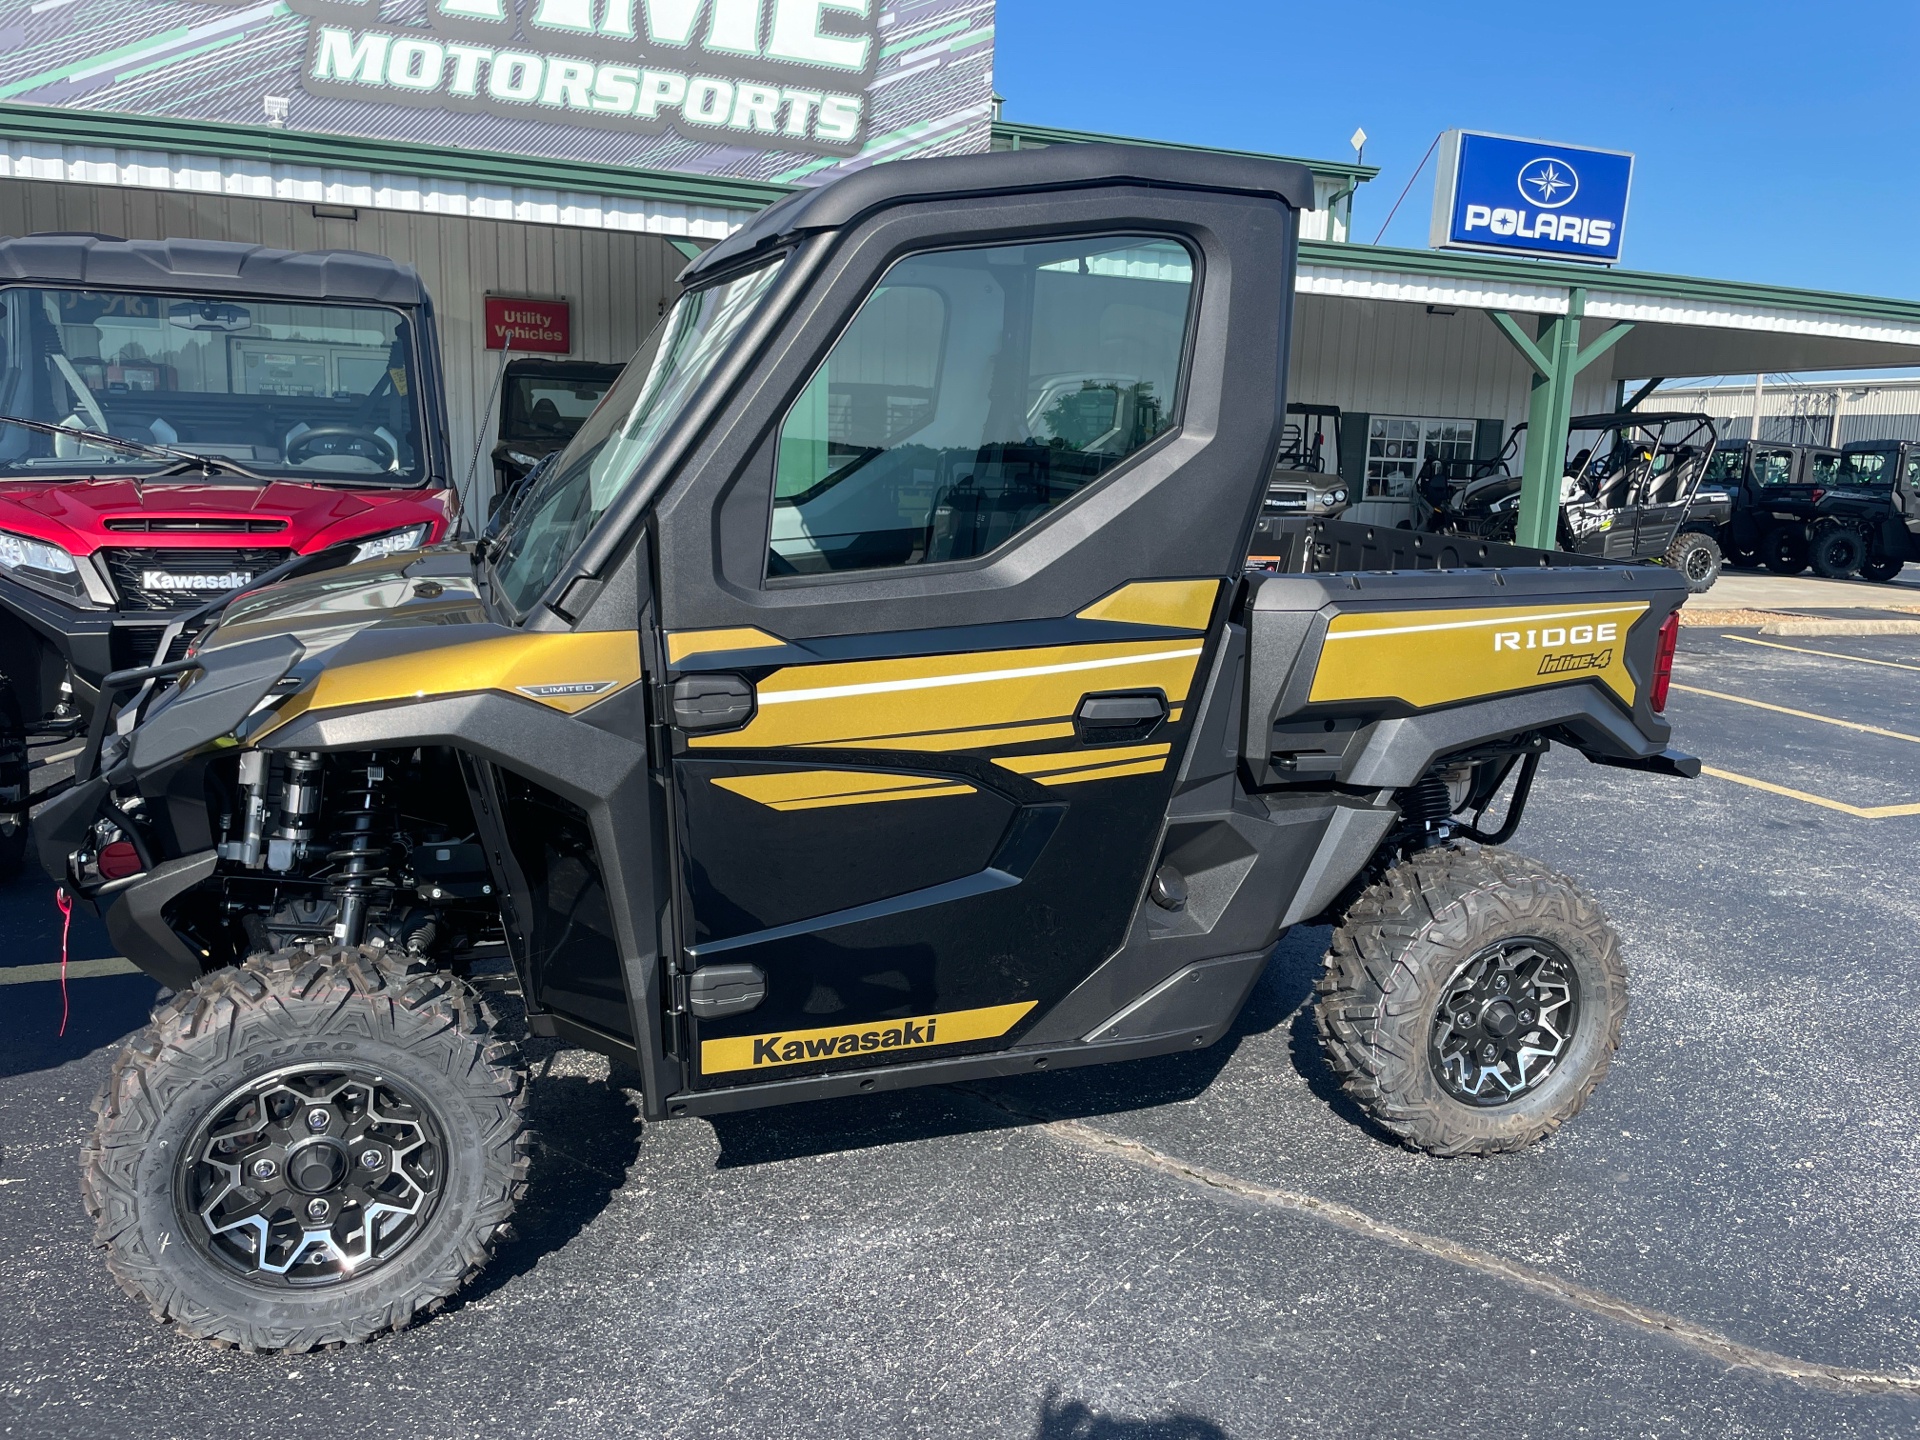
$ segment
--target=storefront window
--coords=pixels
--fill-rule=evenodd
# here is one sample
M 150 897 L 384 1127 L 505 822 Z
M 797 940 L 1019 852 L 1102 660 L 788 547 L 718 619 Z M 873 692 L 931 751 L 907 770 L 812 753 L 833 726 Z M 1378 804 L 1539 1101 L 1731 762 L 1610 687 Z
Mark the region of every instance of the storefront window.
M 1439 472 L 1450 477 L 1462 475 L 1473 456 L 1475 426 L 1473 420 L 1417 417 L 1372 416 L 1369 425 L 1365 495 L 1371 499 L 1400 499 L 1412 496 L 1415 481 L 1432 461 Z

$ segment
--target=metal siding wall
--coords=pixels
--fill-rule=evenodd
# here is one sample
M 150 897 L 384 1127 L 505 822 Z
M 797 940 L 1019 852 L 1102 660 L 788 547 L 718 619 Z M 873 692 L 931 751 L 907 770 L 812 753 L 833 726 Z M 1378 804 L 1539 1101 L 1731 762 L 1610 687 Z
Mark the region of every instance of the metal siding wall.
M 1463 309 L 1450 316 L 1429 314 L 1424 306 L 1304 295 L 1297 297 L 1290 363 L 1289 399 L 1375 414 L 1500 419 L 1509 427 L 1526 417 L 1532 370 L 1481 311 Z M 1593 413 L 1611 408 L 1614 378 L 1608 357 L 1603 357 L 1576 381 L 1575 413 Z M 1604 323 L 1583 324 L 1583 344 L 1604 333 Z
M 185 237 L 236 240 L 289 249 L 347 248 L 373 252 L 416 266 L 435 304 L 448 392 L 450 455 L 455 477 L 463 482 L 475 450 L 476 428 L 497 383 L 501 354 L 483 349 L 482 298 L 487 291 L 570 300 L 573 348 L 569 358 L 621 362 L 630 358 L 677 291 L 673 278 L 687 261 L 660 237 L 613 231 L 577 229 L 363 208 L 357 221 L 315 218 L 309 204 L 0 178 L 0 235 L 52 230 L 93 231 L 130 238 Z M 492 472 L 483 450 L 477 470 L 481 497 L 490 489 Z

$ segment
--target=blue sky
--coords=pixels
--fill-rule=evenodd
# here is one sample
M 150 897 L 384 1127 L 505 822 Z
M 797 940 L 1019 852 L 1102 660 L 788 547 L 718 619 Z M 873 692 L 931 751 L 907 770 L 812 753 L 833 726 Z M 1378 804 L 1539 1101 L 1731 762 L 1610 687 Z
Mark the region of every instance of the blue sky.
M 1358 124 L 1368 132 L 1365 159 L 1382 173 L 1359 193 L 1355 234 L 1370 241 L 1437 132 L 1453 125 L 1635 152 L 1634 185 L 1622 266 L 1901 297 L 1920 297 L 1920 4 L 1735 3 L 1572 5 L 1497 3 L 1293 3 L 1289 0 L 997 0 L 996 81 L 1007 119 L 1315 157 L 1351 158 L 1347 138 Z M 1433 186 L 1430 161 L 1387 230 L 1382 243 L 1424 247 Z

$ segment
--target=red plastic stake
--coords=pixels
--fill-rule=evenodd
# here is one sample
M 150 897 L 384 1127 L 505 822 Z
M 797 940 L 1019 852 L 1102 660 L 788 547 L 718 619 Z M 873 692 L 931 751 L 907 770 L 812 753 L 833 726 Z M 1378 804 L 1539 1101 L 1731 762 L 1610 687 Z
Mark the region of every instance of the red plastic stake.
M 67 966 L 68 962 L 68 935 L 70 927 L 72 900 L 64 885 L 56 885 L 55 900 L 63 918 L 61 942 L 61 973 L 62 1017 L 59 1033 L 63 1038 L 68 1018 Z

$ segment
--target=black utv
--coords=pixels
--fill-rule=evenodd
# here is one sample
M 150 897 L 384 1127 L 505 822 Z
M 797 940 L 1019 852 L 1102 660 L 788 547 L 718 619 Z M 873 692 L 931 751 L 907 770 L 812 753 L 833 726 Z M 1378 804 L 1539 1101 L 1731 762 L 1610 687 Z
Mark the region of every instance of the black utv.
M 1738 568 L 1764 567 L 1779 575 L 1795 575 L 1807 569 L 1811 555 L 1811 529 L 1819 517 L 1817 501 L 1840 480 L 1843 452 L 1829 447 L 1784 442 L 1743 440 L 1719 443 L 1707 470 L 1706 483 L 1729 496 L 1729 512 L 1717 535 L 1728 563 Z
M 526 1067 L 469 977 L 485 963 L 511 972 L 531 1027 L 630 1065 L 651 1121 L 1192 1051 L 1226 1038 L 1283 930 L 1298 923 L 1334 926 L 1313 1015 L 1330 1065 L 1358 1106 L 1406 1143 L 1443 1155 L 1509 1152 L 1557 1129 L 1583 1105 L 1618 1046 L 1628 996 L 1619 940 L 1590 893 L 1547 865 L 1504 849 L 1551 745 L 1640 772 L 1695 774 L 1662 716 L 1682 588 L 1670 571 L 1611 565 L 1343 574 L 1247 574 L 1248 543 L 1281 444 L 1298 213 L 1314 196 L 1305 167 L 1215 154 L 1079 145 L 876 166 L 779 202 L 691 264 L 673 311 L 493 539 L 286 579 L 226 602 L 181 659 L 116 675 L 72 789 L 40 813 L 41 853 L 135 962 L 177 992 L 113 1062 L 81 1164 L 98 1242 L 119 1281 L 188 1334 L 271 1351 L 362 1340 L 434 1310 L 485 1264 L 527 1183 Z
M 1715 422 L 1705 414 L 1626 412 L 1575 417 L 1570 421 L 1557 527 L 1557 549 L 1611 561 L 1660 561 L 1679 573 L 1692 594 L 1709 590 L 1721 571 L 1722 553 L 1716 538 L 1733 510 L 1730 494 L 1706 480 L 1716 444 Z M 1517 526 L 1522 478 L 1515 471 L 1524 448 L 1526 425 L 1516 425 L 1499 457 L 1454 473 L 1430 467 L 1415 484 L 1424 509 L 1420 529 L 1511 542 Z
M 1802 506 L 1806 558 L 1816 574 L 1835 579 L 1857 578 L 1878 583 L 1890 582 L 1909 560 L 1920 559 L 1920 442 L 1884 440 L 1852 443 L 1845 446 L 1828 478 L 1812 488 Z

